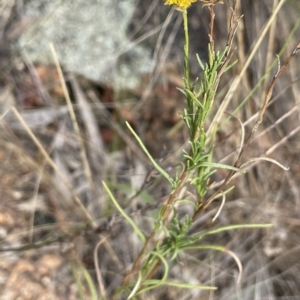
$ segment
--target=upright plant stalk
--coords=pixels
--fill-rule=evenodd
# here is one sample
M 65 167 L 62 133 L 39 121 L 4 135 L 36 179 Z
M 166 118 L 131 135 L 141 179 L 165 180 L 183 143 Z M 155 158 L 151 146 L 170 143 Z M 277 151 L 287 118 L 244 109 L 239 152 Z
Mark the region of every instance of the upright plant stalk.
M 190 148 L 189 153 L 185 152 L 186 163 L 182 173 L 177 180 L 172 180 L 156 166 L 156 169 L 169 180 L 172 185 L 172 191 L 166 204 L 161 207 L 158 215 L 158 219 L 154 229 L 147 239 L 132 267 L 125 277 L 120 291 L 131 285 L 131 277 L 139 272 L 143 282 L 150 281 L 163 261 L 160 257 L 175 259 L 181 247 L 197 242 L 186 235 L 192 224 L 191 219 L 188 215 L 184 221 L 179 220 L 177 211 L 174 207 L 177 195 L 189 175 L 190 181 L 196 187 L 197 193 L 197 202 L 195 208 L 197 211 L 202 205 L 202 200 L 208 189 L 208 185 L 207 181 L 212 172 L 210 170 L 212 166 L 209 162 L 211 158 L 210 151 L 206 152 L 206 134 L 204 128 L 204 124 L 210 110 L 211 110 L 215 91 L 217 87 L 216 80 L 217 69 L 221 63 L 224 54 L 216 58 L 214 51 L 209 46 L 209 63 L 205 67 L 200 63 L 204 73 L 204 78 L 200 84 L 199 92 L 195 93 L 190 78 L 189 55 L 189 42 L 188 19 L 187 9 L 194 0 L 169 0 L 165 4 L 174 4 L 182 12 L 185 41 L 183 52 L 184 56 L 184 79 L 185 89 L 180 91 L 184 94 L 186 101 L 186 108 L 182 117 L 187 126 L 189 132 L 190 144 Z M 165 238 L 155 241 L 154 253 L 149 254 L 148 249 L 154 240 L 156 233 L 163 229 Z M 130 126 L 128 127 L 136 137 L 144 151 L 152 162 L 154 161 L 151 156 L 145 148 L 142 142 Z M 169 215 L 172 210 L 174 215 L 171 220 L 167 221 Z M 139 288 L 135 286 L 134 290 L 138 291 L 143 289 L 143 285 Z
M 214 18 L 214 4 L 222 2 L 218 0 L 200 0 L 205 6 L 209 6 L 210 14 L 210 27 L 208 51 L 209 61 L 204 65 L 198 57 L 199 64 L 203 71 L 203 75 L 197 89 L 190 79 L 189 54 L 189 38 L 187 9 L 195 0 L 166 0 L 165 4 L 174 5 L 182 12 L 185 41 L 183 52 L 184 58 L 184 89 L 179 89 L 186 99 L 186 106 L 182 118 L 188 129 L 190 150 L 184 152 L 185 161 L 183 170 L 180 176 L 173 178 L 155 162 L 139 137 L 129 125 L 127 125 L 154 166 L 171 184 L 172 190 L 166 203 L 160 207 L 155 225 L 150 235 L 145 239 L 139 229 L 134 226 L 136 234 L 141 237 L 144 244 L 130 270 L 124 278 L 121 286 L 116 292 L 112 299 L 123 293 L 130 293 L 128 299 L 132 299 L 144 292 L 166 285 L 189 288 L 206 289 L 212 290 L 216 287 L 198 285 L 180 284 L 168 280 L 169 264 L 176 259 L 179 252 L 194 249 L 218 250 L 231 255 L 237 263 L 240 271 L 239 278 L 241 278 L 242 268 L 240 261 L 233 252 L 220 245 L 204 245 L 201 241 L 205 236 L 229 230 L 244 228 L 244 224 L 220 227 L 216 230 L 207 230 L 199 234 L 190 235 L 190 230 L 193 223 L 202 211 L 208 207 L 216 198 L 223 196 L 222 202 L 224 205 L 226 194 L 233 190 L 225 187 L 234 172 L 241 172 L 238 162 L 232 166 L 212 162 L 214 134 L 208 134 L 205 130 L 205 125 L 207 118 L 213 107 L 216 93 L 221 76 L 229 69 L 228 65 L 233 55 L 232 44 L 237 28 L 239 18 L 235 17 L 236 1 L 233 2 L 227 45 L 222 52 L 215 51 L 213 38 Z M 222 186 L 209 198 L 206 193 L 209 189 L 209 179 L 216 169 L 224 168 L 230 171 Z M 187 179 L 196 189 L 196 201 L 177 198 Z M 194 210 L 193 216 L 186 215 L 185 218 L 179 218 L 178 205 L 182 203 L 192 205 Z M 160 267 L 163 267 L 163 276 L 161 280 L 153 279 Z M 250 228 L 265 228 L 271 226 L 268 224 L 251 224 Z M 239 159 L 248 143 L 245 143 L 241 149 Z M 265 110 L 262 109 L 262 116 Z
M 184 117 L 185 122 L 189 131 L 191 149 L 188 156 L 193 160 L 187 162 L 191 172 L 193 168 L 195 177 L 201 180 L 193 180 L 197 190 L 197 205 L 202 207 L 202 199 L 207 190 L 207 177 L 204 182 L 203 179 L 208 168 L 207 167 L 198 165 L 195 159 L 202 163 L 207 163 L 210 158 L 209 152 L 205 152 L 206 138 L 206 134 L 204 128 L 204 124 L 207 116 L 212 106 L 212 100 L 214 99 L 209 99 L 209 93 L 207 89 L 212 89 L 212 80 L 205 88 L 205 85 L 201 83 L 202 92 L 200 90 L 198 98 L 196 94 L 190 80 L 189 55 L 189 41 L 188 22 L 187 9 L 182 9 L 185 42 L 184 49 L 184 77 L 185 89 L 183 93 L 186 99 L 186 109 Z M 207 67 L 208 75 L 213 67 L 214 59 L 214 52 L 210 44 L 209 51 L 210 62 Z M 211 33 L 210 42 L 213 40 Z M 213 7 L 209 9 L 213 12 Z M 206 104 L 211 101 L 209 105 Z
M 187 11 L 186 9 L 182 11 L 183 19 L 184 34 L 185 38 L 184 53 L 184 74 L 185 80 L 184 78 L 185 87 L 186 89 L 191 90 L 189 65 L 189 39 L 188 24 L 188 20 Z

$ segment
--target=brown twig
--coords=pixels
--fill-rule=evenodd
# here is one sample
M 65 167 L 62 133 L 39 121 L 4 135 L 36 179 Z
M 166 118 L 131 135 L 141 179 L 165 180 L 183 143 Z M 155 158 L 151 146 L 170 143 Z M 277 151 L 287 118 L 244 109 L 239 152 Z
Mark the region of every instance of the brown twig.
M 130 278 L 137 270 L 144 255 L 146 250 L 147 250 L 154 238 L 156 233 L 156 232 L 155 228 L 147 239 L 137 258 L 134 263 L 130 271 L 124 278 L 122 284 L 123 287 L 129 282 Z M 164 221 L 167 217 L 174 202 L 176 196 L 178 192 L 181 188 L 187 176 L 187 172 L 185 168 L 179 180 L 179 183 L 172 193 L 171 193 L 169 197 L 160 221 Z
M 230 20 L 230 24 L 227 42 L 226 45 L 227 51 L 223 60 L 223 62 L 219 70 L 214 84 L 212 88 L 215 94 L 221 78 L 226 69 L 226 68 L 231 60 L 234 53 L 236 49 L 232 49 L 233 39 L 236 33 L 238 27 L 239 21 L 243 16 L 236 18 L 236 12 L 235 14 L 236 8 L 236 1 L 234 1 L 232 6 L 231 9 L 232 11 Z M 209 22 L 212 23 L 212 20 Z M 211 17 L 215 17 L 213 16 L 211 15 Z M 213 44 L 212 44 L 210 45 L 215 45 Z

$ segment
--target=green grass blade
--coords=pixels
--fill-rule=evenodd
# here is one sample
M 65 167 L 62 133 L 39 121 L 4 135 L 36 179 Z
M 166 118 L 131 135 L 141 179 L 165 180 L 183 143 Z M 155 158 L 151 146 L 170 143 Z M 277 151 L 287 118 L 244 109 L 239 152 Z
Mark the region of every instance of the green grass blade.
M 139 137 L 135 132 L 128 122 L 126 122 L 126 124 L 129 129 L 135 137 L 138 142 L 143 150 L 150 160 L 156 169 L 169 181 L 173 187 L 174 181 L 166 171 L 158 165 L 156 161 L 153 158 Z
M 98 297 L 94 282 L 93 281 L 90 275 L 86 269 L 87 268 L 82 268 L 83 274 L 89 288 L 90 293 L 91 297 L 92 300 L 98 300 Z
M 75 280 L 79 295 L 80 300 L 84 300 L 84 297 L 83 286 L 77 271 L 77 268 L 74 262 L 71 262 L 71 268 L 73 275 L 73 276 Z
M 143 242 L 144 244 L 146 240 L 146 239 L 142 232 L 141 231 L 134 222 L 126 213 L 121 207 L 117 201 L 114 197 L 113 195 L 104 181 L 102 181 L 102 183 L 105 189 L 109 195 L 114 204 L 120 213 L 128 222 L 132 227 L 135 232 L 140 238 Z

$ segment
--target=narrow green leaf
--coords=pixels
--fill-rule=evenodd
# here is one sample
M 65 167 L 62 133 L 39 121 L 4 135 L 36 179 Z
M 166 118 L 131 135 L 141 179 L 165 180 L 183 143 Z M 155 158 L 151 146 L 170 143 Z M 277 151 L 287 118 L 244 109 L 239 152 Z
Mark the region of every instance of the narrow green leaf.
M 200 106 L 203 110 L 203 105 L 190 90 L 186 90 L 186 91 L 191 98 L 197 106 Z
M 143 150 L 150 160 L 156 169 L 169 181 L 172 186 L 174 185 L 174 181 L 173 180 L 166 171 L 162 168 L 157 163 L 153 158 L 139 137 L 135 132 L 127 121 L 126 120 L 126 124 L 129 129 L 135 137 L 138 142 Z
M 178 88 L 176 89 L 181 92 L 185 97 L 187 96 L 185 90 L 186 89 Z
M 120 213 L 128 222 L 132 227 L 135 232 L 140 238 L 145 244 L 146 239 L 142 232 L 140 230 L 134 222 L 126 213 L 121 207 L 117 201 L 114 197 L 110 190 L 104 181 L 102 181 L 102 183 L 105 189 L 109 195 L 114 204 Z
M 198 54 L 196 54 L 197 60 L 199 64 L 203 71 L 204 69 L 205 71 L 205 67 L 202 62 Z
M 84 297 L 83 286 L 78 274 L 78 272 L 76 264 L 73 262 L 71 262 L 71 268 L 76 284 L 78 290 L 79 296 L 81 300 L 84 300 Z
M 93 281 L 90 275 L 86 269 L 87 268 L 82 268 L 83 272 L 83 274 L 88 285 L 91 297 L 92 300 L 98 300 L 98 297 L 94 282 Z
M 227 66 L 223 72 L 225 73 L 226 72 L 234 66 L 238 61 L 237 58 L 236 60 Z
M 164 274 L 161 280 L 146 280 L 142 282 L 142 285 L 147 287 L 144 287 L 146 288 L 140 290 L 136 295 L 138 295 L 146 291 L 157 288 L 164 284 L 165 283 L 169 273 L 169 267 L 168 263 L 164 257 L 159 252 L 155 251 L 151 251 L 150 254 L 151 254 L 158 257 L 162 262 L 164 266 Z
M 223 59 L 228 50 L 228 46 L 227 45 L 221 53 L 220 56 L 220 61 Z
M 146 202 L 144 203 L 152 204 L 154 203 L 154 199 L 152 195 L 145 190 L 141 191 L 138 189 L 132 187 L 131 184 L 125 184 L 127 183 L 122 184 L 114 183 L 110 183 L 110 186 L 115 188 L 119 191 L 123 191 L 129 193 L 139 193 L 139 196 Z

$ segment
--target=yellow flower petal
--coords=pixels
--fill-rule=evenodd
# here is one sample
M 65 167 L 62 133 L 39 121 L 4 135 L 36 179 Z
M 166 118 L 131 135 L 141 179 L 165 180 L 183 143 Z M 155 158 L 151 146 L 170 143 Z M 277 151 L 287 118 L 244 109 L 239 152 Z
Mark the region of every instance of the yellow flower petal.
M 191 4 L 192 3 L 196 2 L 198 0 L 166 0 L 165 3 L 165 5 L 174 5 L 181 9 L 187 9 Z

